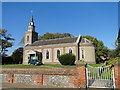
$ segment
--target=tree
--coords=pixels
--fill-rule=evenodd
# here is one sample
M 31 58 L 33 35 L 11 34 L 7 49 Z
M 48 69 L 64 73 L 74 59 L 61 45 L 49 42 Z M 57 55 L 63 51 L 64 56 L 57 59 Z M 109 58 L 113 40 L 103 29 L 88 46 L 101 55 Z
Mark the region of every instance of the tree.
M 116 50 L 115 51 L 116 57 L 120 57 L 120 30 L 119 28 L 118 37 L 116 41 L 117 45 L 116 43 Z
M 17 64 L 22 64 L 23 58 L 23 48 L 21 47 L 17 49 L 12 53 L 12 58 L 14 63 Z
M 7 34 L 7 30 L 3 29 L 0 29 L 0 51 L 2 56 L 5 56 L 7 51 L 9 51 L 6 49 L 13 46 L 13 42 L 10 42 L 14 40 L 15 39 L 11 38 L 12 35 L 11 34 Z
M 108 55 L 108 48 L 104 46 L 104 43 L 102 41 L 98 40 L 94 37 L 87 35 L 82 37 L 85 38 L 86 38 L 92 42 L 93 42 L 94 46 L 95 46 L 95 50 L 96 62 L 99 63 L 101 59 L 100 56 L 104 56 L 107 57 Z
M 74 37 L 72 34 L 68 33 L 50 33 L 48 32 L 44 34 L 45 35 L 39 36 L 40 41 L 41 40 L 52 39 L 60 38 L 69 37 Z
M 111 58 L 120 57 L 120 31 L 119 29 L 118 36 L 118 37 L 116 41 L 115 42 L 115 50 L 113 50 L 110 54 L 110 56 Z

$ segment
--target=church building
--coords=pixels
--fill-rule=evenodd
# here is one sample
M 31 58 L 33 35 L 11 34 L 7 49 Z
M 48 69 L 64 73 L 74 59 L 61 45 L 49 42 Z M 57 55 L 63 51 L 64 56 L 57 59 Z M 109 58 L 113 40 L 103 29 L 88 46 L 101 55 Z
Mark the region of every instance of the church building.
M 38 34 L 35 30 L 35 27 L 33 17 L 31 17 L 28 27 L 28 31 L 26 33 L 25 31 L 24 42 L 23 59 L 23 64 L 28 64 L 28 60 L 31 59 L 37 59 L 41 61 L 45 64 L 59 64 L 58 57 L 63 54 L 70 53 L 74 54 L 76 56 L 76 60 L 75 63 L 77 63 L 77 61 L 81 61 L 87 63 L 91 63 L 95 64 L 96 63 L 95 58 L 95 48 L 92 42 L 85 38 L 83 38 L 79 35 L 78 37 L 69 37 L 53 39 L 45 40 L 38 40 Z

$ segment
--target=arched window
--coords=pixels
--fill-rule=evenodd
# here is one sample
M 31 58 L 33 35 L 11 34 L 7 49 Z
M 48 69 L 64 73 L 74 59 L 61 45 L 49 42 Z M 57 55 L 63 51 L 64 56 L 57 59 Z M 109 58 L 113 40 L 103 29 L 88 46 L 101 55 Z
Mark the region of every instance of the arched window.
M 60 50 L 57 50 L 57 59 L 60 55 Z
M 46 50 L 46 59 L 49 59 L 49 52 L 50 51 Z
M 69 52 L 69 54 L 72 54 L 72 49 L 70 47 Z
M 29 36 L 27 36 L 27 43 L 29 40 Z
M 82 59 L 86 58 L 85 57 L 84 50 L 82 48 Z

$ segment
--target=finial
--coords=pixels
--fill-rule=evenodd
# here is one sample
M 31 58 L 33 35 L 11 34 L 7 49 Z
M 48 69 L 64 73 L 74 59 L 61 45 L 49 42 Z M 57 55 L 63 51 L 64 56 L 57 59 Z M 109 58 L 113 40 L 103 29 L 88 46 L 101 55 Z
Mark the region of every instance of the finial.
M 31 17 L 33 14 L 33 10 L 29 11 L 31 12 Z
M 33 16 L 31 16 L 30 21 L 31 22 L 33 22 Z
M 33 10 L 29 11 L 31 12 L 31 16 L 30 21 L 33 22 Z

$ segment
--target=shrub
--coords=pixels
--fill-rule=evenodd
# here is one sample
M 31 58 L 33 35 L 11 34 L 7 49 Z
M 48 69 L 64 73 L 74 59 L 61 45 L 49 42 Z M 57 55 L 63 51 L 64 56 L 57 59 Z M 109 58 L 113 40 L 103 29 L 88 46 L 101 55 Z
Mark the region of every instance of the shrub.
M 120 59 L 120 57 L 114 57 L 116 58 L 112 58 L 109 60 L 107 65 L 114 65 L 118 63 Z
M 71 54 L 66 54 L 59 56 L 58 61 L 59 59 L 59 62 L 63 65 L 74 65 L 75 59 L 75 55 Z
M 13 60 L 11 56 L 2 56 L 2 65 L 7 64 L 12 64 L 13 62 Z

